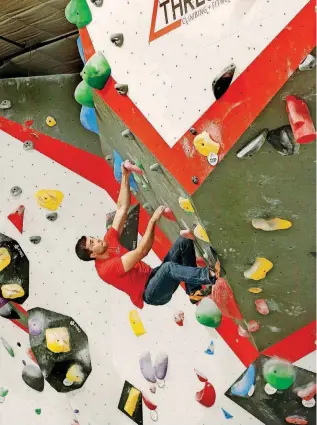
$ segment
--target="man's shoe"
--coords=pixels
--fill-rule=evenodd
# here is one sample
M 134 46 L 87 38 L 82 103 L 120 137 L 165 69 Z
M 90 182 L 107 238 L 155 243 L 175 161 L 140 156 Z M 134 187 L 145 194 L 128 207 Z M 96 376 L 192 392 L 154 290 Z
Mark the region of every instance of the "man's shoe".
M 196 304 L 202 300 L 205 297 L 210 295 L 212 291 L 212 285 L 204 285 L 201 289 L 194 291 L 189 294 L 190 301 L 192 304 Z

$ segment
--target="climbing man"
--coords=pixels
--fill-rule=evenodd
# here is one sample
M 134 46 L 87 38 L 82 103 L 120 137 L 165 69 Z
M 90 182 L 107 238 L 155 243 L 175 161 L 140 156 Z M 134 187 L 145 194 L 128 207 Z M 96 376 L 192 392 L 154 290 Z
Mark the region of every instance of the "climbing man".
M 184 282 L 186 290 L 192 303 L 196 303 L 211 293 L 211 289 L 219 274 L 218 266 L 215 271 L 211 267 L 197 268 L 194 244 L 192 240 L 181 237 L 177 240 L 164 259 L 161 265 L 153 269 L 149 265 L 142 261 L 150 251 L 153 245 L 156 225 L 160 219 L 166 207 L 161 205 L 156 210 L 149 221 L 145 232 L 136 249 L 129 251 L 120 244 L 119 239 L 126 221 L 130 204 L 130 189 L 129 178 L 130 172 L 121 164 L 122 174 L 121 186 L 117 204 L 117 208 L 112 225 L 105 235 L 103 239 L 86 236 L 82 236 L 77 242 L 75 250 L 78 257 L 84 261 L 95 261 L 95 266 L 99 277 L 107 283 L 126 293 L 137 308 L 143 308 L 144 302 L 151 305 L 163 305 L 169 302 L 180 284 Z

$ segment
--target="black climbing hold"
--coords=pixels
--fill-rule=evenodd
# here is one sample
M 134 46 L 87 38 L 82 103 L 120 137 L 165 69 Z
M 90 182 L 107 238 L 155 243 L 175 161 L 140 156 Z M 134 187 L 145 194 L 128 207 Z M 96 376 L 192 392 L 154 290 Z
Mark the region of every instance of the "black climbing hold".
M 23 365 L 26 366 L 26 364 L 25 360 L 22 360 Z
M 113 160 L 113 156 L 110 154 L 106 156 L 105 159 L 110 162 L 111 161 Z
M 12 105 L 11 101 L 7 100 L 2 100 L 0 103 L 0 109 L 3 110 L 9 109 L 13 106 Z
M 124 84 L 115 84 L 115 88 L 120 95 L 127 95 L 128 91 L 128 85 Z
M 25 150 L 32 150 L 34 147 L 34 145 L 32 141 L 25 141 L 23 144 L 24 151 Z
M 22 190 L 19 186 L 15 186 L 11 188 L 10 192 L 13 197 L 16 197 L 21 195 L 22 194 Z
M 280 155 L 287 156 L 297 154 L 299 151 L 300 145 L 296 142 L 290 125 L 286 125 L 279 128 L 269 131 L 267 138 L 268 141 Z
M 161 171 L 161 167 L 160 164 L 156 163 L 153 164 L 149 167 L 151 171 Z
M 198 134 L 197 130 L 193 127 L 191 127 L 190 130 L 191 134 L 196 135 Z
M 48 213 L 47 212 L 46 217 L 48 220 L 53 222 L 54 221 L 58 218 L 58 213 L 56 212 L 50 212 L 52 213 Z
M 193 176 L 192 179 L 192 183 L 194 184 L 198 184 L 199 182 L 199 178 L 197 176 Z
M 241 159 L 253 157 L 260 149 L 264 143 L 267 139 L 268 133 L 268 129 L 264 129 L 260 134 L 249 142 L 237 152 L 237 157 Z
M 121 134 L 124 138 L 126 138 L 130 140 L 134 140 L 135 138 L 132 132 L 128 129 L 124 130 Z
M 30 387 L 35 390 L 39 392 L 42 392 L 44 388 L 44 378 L 40 368 L 38 366 L 32 365 L 25 365 L 22 372 L 22 378 L 25 383 Z
M 103 4 L 103 0 L 91 0 L 92 3 L 97 7 L 101 7 Z
M 31 236 L 29 239 L 31 243 L 35 244 L 39 244 L 41 240 L 41 237 L 39 236 Z
M 232 81 L 235 71 L 236 68 L 234 64 L 231 64 L 224 69 L 223 69 L 221 73 L 215 78 L 212 84 L 212 87 L 214 95 L 217 100 L 223 96 L 223 95 L 228 89 Z
M 110 38 L 111 42 L 117 46 L 117 47 L 121 47 L 123 45 L 124 41 L 124 37 L 122 33 L 114 33 L 116 34 L 112 34 Z
M 20 347 L 21 347 L 21 343 L 17 342 L 17 346 Z

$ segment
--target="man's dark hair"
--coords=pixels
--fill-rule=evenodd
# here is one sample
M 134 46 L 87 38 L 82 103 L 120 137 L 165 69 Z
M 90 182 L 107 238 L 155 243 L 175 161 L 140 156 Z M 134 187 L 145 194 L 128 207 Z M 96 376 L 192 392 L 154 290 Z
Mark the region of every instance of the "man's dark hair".
M 91 261 L 95 259 L 90 257 L 91 253 L 91 251 L 90 250 L 86 248 L 87 239 L 86 236 L 82 236 L 78 241 L 75 248 L 76 253 L 79 258 L 80 259 L 84 261 Z

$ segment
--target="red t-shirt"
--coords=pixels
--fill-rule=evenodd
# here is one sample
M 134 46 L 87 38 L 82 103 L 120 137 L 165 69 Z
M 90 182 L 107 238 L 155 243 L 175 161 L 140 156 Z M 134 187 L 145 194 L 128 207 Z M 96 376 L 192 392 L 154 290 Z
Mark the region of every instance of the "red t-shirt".
M 110 257 L 104 260 L 95 260 L 95 266 L 98 274 L 102 280 L 129 295 L 132 302 L 139 308 L 143 308 L 144 305 L 143 296 L 144 289 L 152 270 L 150 266 L 140 260 L 130 271 L 126 272 L 124 270 L 121 258 L 128 250 L 121 245 L 119 241 L 119 235 L 118 231 L 111 227 L 103 239 L 108 242 L 108 252 Z

